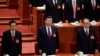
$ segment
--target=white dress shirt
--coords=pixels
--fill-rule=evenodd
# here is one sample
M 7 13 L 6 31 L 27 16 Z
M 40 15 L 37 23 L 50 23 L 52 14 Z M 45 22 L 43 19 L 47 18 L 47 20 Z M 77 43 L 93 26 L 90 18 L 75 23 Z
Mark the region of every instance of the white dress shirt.
M 53 0 L 53 4 L 56 5 L 57 4 L 57 0 Z
M 94 8 L 96 5 L 96 0 L 91 0 L 91 3 Z
M 76 0 L 72 0 L 72 6 L 76 6 Z
M 15 37 L 15 29 L 13 32 L 11 29 L 11 36 L 14 35 Z
M 88 35 L 89 33 L 89 27 L 88 29 L 84 28 L 85 33 L 87 30 Z

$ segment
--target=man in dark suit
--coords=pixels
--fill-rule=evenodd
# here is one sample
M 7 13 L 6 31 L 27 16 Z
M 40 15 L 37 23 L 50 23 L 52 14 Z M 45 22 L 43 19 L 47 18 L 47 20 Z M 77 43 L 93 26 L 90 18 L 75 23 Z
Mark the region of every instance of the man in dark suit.
M 95 30 L 89 27 L 90 25 L 89 19 L 85 18 L 84 20 L 83 18 L 83 28 L 79 29 L 77 32 L 76 40 L 78 49 L 78 52 L 80 52 L 80 51 L 84 53 L 85 54 L 93 55 L 94 53 L 98 53 L 97 43 L 97 39 L 96 35 Z
M 97 11 L 96 10 L 97 14 L 97 19 L 100 23 L 100 0 L 96 1 L 98 2 Z
M 21 49 L 22 51 L 22 44 L 21 37 L 22 39 L 21 32 L 17 31 L 16 28 L 16 22 L 12 20 L 12 21 L 9 22 L 10 29 L 4 32 L 3 31 L 2 44 L 2 52 L 4 56 L 8 55 L 11 56 L 21 56 L 21 51 L 22 53 Z
M 42 55 L 42 53 L 46 53 L 48 55 L 54 55 L 58 52 L 59 46 L 59 36 L 57 28 L 56 29 L 53 25 L 52 27 L 52 17 L 46 17 L 45 22 L 45 26 L 41 27 L 38 32 L 38 36 L 37 41 L 38 39 L 38 45 L 39 51 Z
M 100 6 L 99 2 L 100 4 L 99 0 L 83 0 L 84 8 L 84 16 L 85 18 L 89 18 L 91 22 L 92 20 L 99 21 L 100 19 L 99 17 L 100 15 L 99 16 L 100 11 L 99 13 L 100 7 Z
M 82 0 L 65 0 L 64 5 L 65 3 L 64 8 L 64 17 L 66 21 L 66 22 L 70 22 L 79 21 L 82 19 Z
M 45 12 L 46 16 L 52 16 L 53 19 L 53 23 L 57 23 L 62 21 L 62 0 L 46 0 L 46 14 Z

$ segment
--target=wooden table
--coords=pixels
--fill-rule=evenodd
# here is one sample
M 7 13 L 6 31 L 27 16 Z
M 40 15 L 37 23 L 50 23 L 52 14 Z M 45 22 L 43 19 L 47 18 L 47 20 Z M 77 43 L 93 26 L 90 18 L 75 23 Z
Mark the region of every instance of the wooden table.
M 55 55 L 57 56 L 75 56 L 75 54 L 65 53 L 61 53 L 59 54 Z M 100 54 L 96 54 L 95 56 L 100 56 Z M 33 55 L 36 56 L 42 56 L 40 55 Z
M 55 26 L 58 28 L 60 37 L 60 53 L 76 53 L 77 52 L 76 43 L 75 44 L 76 40 L 76 33 L 78 29 L 82 27 L 82 23 L 81 22 L 79 26 L 73 26 L 72 24 L 68 23 L 63 23 L 63 26 Z M 97 25 L 93 26 L 91 26 L 95 29 L 97 37 L 98 43 L 100 42 L 100 24 L 98 22 Z
M 73 54 L 63 54 L 61 55 L 55 55 L 58 56 L 76 56 Z M 36 56 L 42 56 L 40 55 L 33 55 Z

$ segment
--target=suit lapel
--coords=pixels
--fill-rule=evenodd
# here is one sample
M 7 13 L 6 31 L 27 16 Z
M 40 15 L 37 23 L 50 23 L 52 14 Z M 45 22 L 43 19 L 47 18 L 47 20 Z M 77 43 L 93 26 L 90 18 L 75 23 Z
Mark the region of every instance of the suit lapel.
M 72 2 L 72 0 L 69 0 L 69 4 L 73 7 Z
M 51 27 L 52 31 L 52 36 L 55 32 L 55 31 L 53 27 Z
M 54 6 L 53 0 L 49 0 L 51 5 Z
M 97 0 L 95 0 L 96 4 L 97 7 L 98 2 L 97 4 Z
M 11 32 L 9 29 L 9 34 L 12 40 Z
M 44 28 L 44 31 L 48 37 L 47 29 L 46 31 L 46 25 Z
M 79 4 L 79 1 L 77 0 L 76 1 L 76 8 Z
M 51 25 L 52 35 L 54 34 L 54 30 L 52 26 Z
M 84 35 L 88 37 L 85 32 L 84 28 L 82 28 L 82 31 Z M 88 35 L 89 35 L 89 34 L 88 33 Z
M 17 40 L 16 39 L 18 35 L 17 36 L 17 31 L 15 31 L 15 38 L 13 39 Z
M 57 4 L 61 5 L 60 4 L 61 0 L 57 0 Z
M 90 28 L 89 30 L 89 36 L 93 35 L 93 34 Z

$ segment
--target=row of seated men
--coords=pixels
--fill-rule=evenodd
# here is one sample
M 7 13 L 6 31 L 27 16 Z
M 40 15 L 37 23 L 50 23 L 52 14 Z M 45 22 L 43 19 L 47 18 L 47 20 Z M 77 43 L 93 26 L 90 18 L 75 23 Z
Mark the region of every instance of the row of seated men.
M 30 6 L 34 6 L 32 7 L 36 6 L 40 6 L 44 4 L 46 5 L 45 16 L 52 16 L 53 18 L 53 23 L 57 23 L 62 21 L 64 17 L 65 22 L 70 22 L 79 21 L 83 19 L 81 18 L 88 18 L 91 20 L 89 21 L 95 20 L 96 21 L 100 21 L 100 0 L 29 0 L 30 2 Z M 65 13 L 62 13 L 63 12 Z

